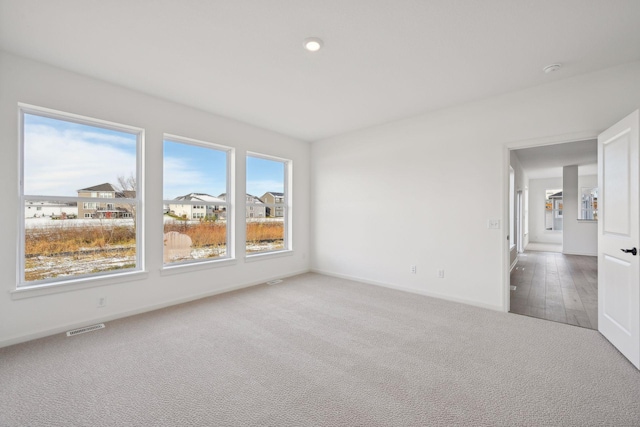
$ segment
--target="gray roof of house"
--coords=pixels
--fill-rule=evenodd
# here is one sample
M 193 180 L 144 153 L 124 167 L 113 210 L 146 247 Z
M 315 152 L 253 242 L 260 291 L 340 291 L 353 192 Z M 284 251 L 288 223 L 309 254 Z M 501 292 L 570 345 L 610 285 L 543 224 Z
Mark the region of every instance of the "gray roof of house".
M 83 189 L 77 190 L 80 191 L 118 191 L 112 184 L 108 183 L 105 183 L 101 184 Z

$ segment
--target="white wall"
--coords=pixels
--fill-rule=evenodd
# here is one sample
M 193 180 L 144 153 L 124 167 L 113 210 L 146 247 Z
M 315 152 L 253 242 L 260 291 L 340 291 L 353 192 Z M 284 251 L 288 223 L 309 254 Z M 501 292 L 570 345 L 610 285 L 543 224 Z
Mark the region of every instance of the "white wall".
M 430 113 L 316 142 L 312 145 L 312 269 L 318 271 L 499 309 L 507 308 L 506 277 L 506 184 L 508 177 L 506 145 L 519 141 L 582 133 L 594 136 L 640 106 L 640 61 L 626 65 L 468 104 Z M 502 219 L 503 228 L 498 230 L 487 229 L 487 221 L 492 218 Z M 445 276 L 442 280 L 435 275 L 438 268 L 445 268 Z M 417 264 L 417 274 L 411 274 L 408 267 Z
M 79 75 L 0 52 L 0 139 L 2 146 L 0 161 L 1 185 L 4 191 L 3 207 L 0 211 L 0 291 L 0 346 L 6 345 L 74 327 L 167 305 L 228 289 L 259 283 L 274 278 L 309 271 L 309 144 L 281 135 Z M 100 287 L 21 299 L 10 293 L 16 287 L 18 203 L 18 102 L 26 103 L 146 129 L 145 165 L 146 201 L 149 208 L 145 213 L 146 237 L 146 279 L 109 284 Z M 162 215 L 151 206 L 162 207 L 162 138 L 164 132 L 181 136 L 228 145 L 236 148 L 236 203 L 240 208 L 236 209 L 237 263 L 219 268 L 187 269 L 177 275 L 161 275 L 162 258 Z M 293 255 L 245 263 L 242 245 L 244 241 L 245 151 L 268 154 L 293 160 L 293 198 L 294 204 Z M 106 296 L 108 305 L 97 309 L 98 296 Z
M 553 178 L 533 179 L 529 180 L 529 218 L 530 242 L 563 244 L 563 231 L 556 231 L 546 230 L 545 223 L 545 210 L 546 190 L 559 189 L 563 189 L 563 177 Z
M 567 187 L 568 183 L 562 181 L 564 177 L 536 179 L 529 180 L 529 195 L 530 199 L 529 212 L 530 241 L 540 243 L 554 243 L 563 245 L 563 252 L 568 254 L 589 255 L 597 255 L 597 221 L 577 221 L 578 215 L 579 200 L 577 198 L 581 187 L 597 187 L 597 175 L 586 175 L 573 178 L 571 182 L 577 180 L 577 187 L 572 191 Z M 547 189 L 563 189 L 563 231 L 559 232 L 546 230 L 544 214 L 545 210 L 545 193 Z M 572 212 L 567 211 L 573 208 Z M 574 173 L 578 173 L 577 169 Z

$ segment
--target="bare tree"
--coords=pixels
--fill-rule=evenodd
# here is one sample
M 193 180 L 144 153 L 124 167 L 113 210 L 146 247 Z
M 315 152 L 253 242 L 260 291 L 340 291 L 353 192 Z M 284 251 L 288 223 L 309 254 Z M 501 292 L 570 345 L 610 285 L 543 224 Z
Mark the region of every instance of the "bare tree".
M 122 193 L 121 197 L 126 198 L 135 198 L 137 194 L 137 182 L 136 177 L 131 173 L 128 177 L 121 175 L 117 176 L 117 182 L 116 186 L 118 190 Z M 131 210 L 133 220 L 134 230 L 136 230 L 137 220 L 137 213 L 136 204 L 127 204 L 127 210 Z
M 128 177 L 121 175 L 117 177 L 117 186 L 119 190 L 123 193 L 124 197 L 135 197 L 137 189 L 137 184 L 136 177 L 131 173 Z

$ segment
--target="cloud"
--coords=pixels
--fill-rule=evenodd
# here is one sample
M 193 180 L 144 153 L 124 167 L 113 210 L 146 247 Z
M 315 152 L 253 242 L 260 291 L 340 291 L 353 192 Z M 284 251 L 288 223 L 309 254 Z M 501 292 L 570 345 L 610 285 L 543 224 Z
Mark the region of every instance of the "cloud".
M 124 133 L 120 136 L 109 131 L 104 134 L 93 132 L 63 131 L 51 126 L 34 124 L 25 126 L 24 165 L 24 194 L 29 195 L 78 196 L 76 190 L 108 182 L 116 185 L 118 176 L 136 174 L 135 136 L 126 138 Z
M 217 188 L 211 183 L 211 179 L 205 171 L 201 169 L 194 168 L 194 164 L 183 158 L 177 157 L 165 156 L 164 161 L 163 184 L 163 198 L 167 200 L 194 192 L 204 193 L 216 196 L 225 191 L 225 188 Z

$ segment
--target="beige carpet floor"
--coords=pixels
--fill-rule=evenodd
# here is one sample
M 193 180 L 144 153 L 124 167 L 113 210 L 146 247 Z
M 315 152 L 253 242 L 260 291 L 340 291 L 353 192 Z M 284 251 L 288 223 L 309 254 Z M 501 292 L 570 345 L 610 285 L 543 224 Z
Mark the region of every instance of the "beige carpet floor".
M 315 274 L 304 274 L 271 286 L 264 285 L 107 323 L 105 329 L 69 338 L 59 335 L 0 349 L 0 426 L 640 426 L 640 373 L 596 331 L 512 314 L 502 313 Z

